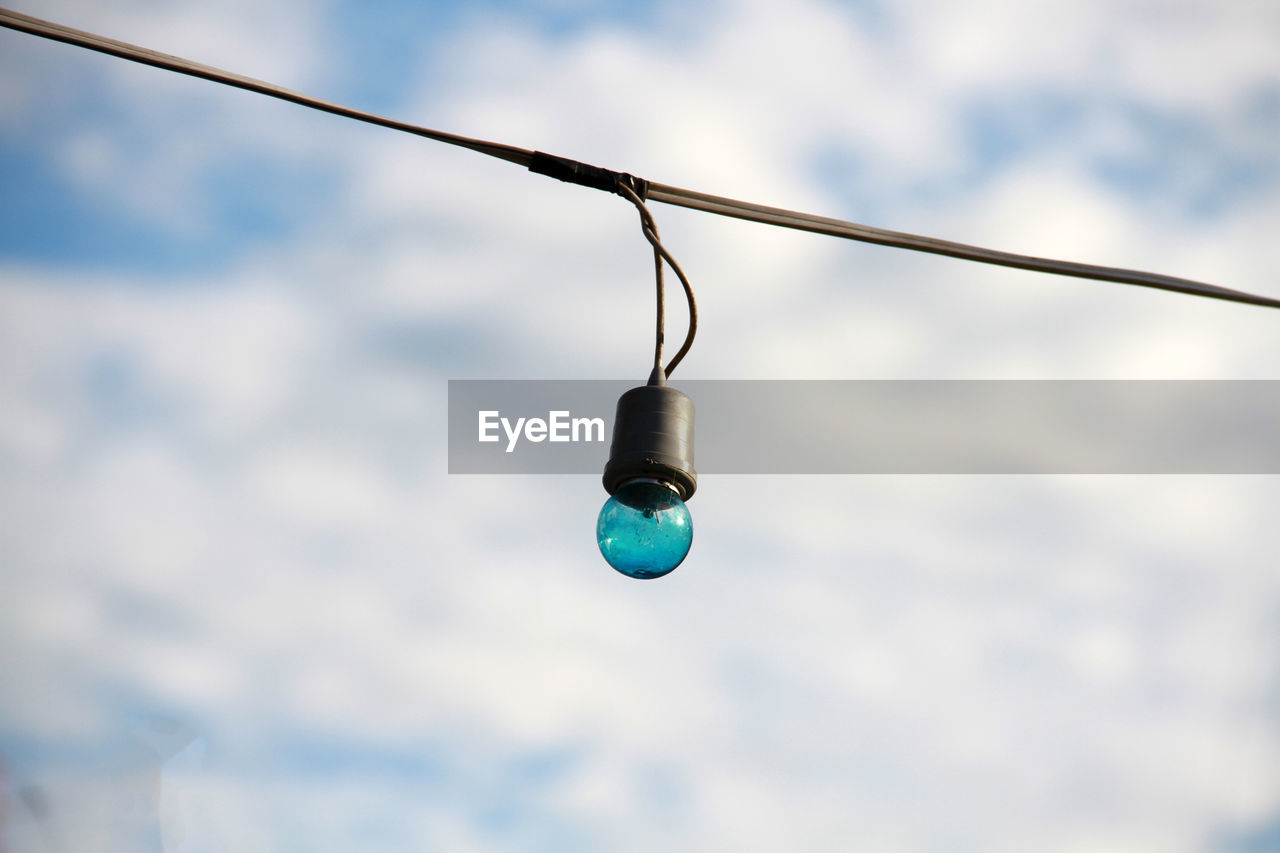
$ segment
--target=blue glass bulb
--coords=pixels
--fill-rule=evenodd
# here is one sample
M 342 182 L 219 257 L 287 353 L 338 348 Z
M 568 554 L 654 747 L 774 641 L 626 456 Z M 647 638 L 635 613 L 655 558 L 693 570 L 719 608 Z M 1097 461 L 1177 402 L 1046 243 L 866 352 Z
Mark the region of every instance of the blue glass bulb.
M 597 537 L 600 550 L 607 562 L 620 573 L 640 580 L 665 576 L 680 564 L 690 549 L 693 533 L 691 516 L 684 502 L 674 490 L 658 483 L 640 481 L 627 484 L 618 489 L 604 505 L 598 518 Z

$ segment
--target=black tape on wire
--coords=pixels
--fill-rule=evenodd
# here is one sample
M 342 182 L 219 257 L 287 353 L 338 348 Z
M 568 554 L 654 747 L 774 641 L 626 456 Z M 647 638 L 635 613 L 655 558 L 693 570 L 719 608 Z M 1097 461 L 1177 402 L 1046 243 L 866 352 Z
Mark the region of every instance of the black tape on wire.
M 548 176 L 563 181 L 581 185 L 612 193 L 617 193 L 619 185 L 625 183 L 642 199 L 647 195 L 648 182 L 631 175 L 536 151 L 532 155 L 528 168 L 532 172 Z

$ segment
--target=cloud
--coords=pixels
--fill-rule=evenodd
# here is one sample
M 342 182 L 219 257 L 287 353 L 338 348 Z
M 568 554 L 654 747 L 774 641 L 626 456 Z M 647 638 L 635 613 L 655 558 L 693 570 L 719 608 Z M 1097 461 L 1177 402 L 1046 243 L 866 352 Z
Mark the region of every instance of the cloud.
M 595 479 L 447 477 L 444 456 L 444 379 L 467 377 L 641 377 L 651 341 L 651 259 L 626 204 L 460 152 L 165 78 L 158 72 L 69 59 L 63 48 L 41 60 L 67 87 L 42 106 L 30 82 L 5 86 L 6 126 L 39 141 L 78 193 L 108 198 L 140 179 L 127 202 L 161 243 L 172 226 L 220 235 L 228 249 L 211 272 L 156 270 L 140 245 L 123 268 L 82 271 L 18 254 L 0 271 L 0 504 L 4 509 L 0 648 L 7 649 L 0 749 L 15 785 L 40 784 L 55 807 L 88 771 L 61 743 L 101 757 L 130 714 L 156 711 L 186 722 L 208 742 L 208 759 L 171 779 L 191 849 L 267 846 L 501 848 L 608 849 L 790 847 L 1177 848 L 1265 825 L 1280 805 L 1271 702 L 1276 589 L 1270 550 L 1276 488 L 1268 478 L 708 478 L 692 505 L 697 533 L 689 563 L 663 582 L 638 585 L 606 571 L 590 538 L 602 493 Z M 1240 107 L 1274 72 L 1274 22 L 1250 4 L 1195 6 L 1152 25 L 1141 6 L 1034 7 L 990 3 L 980 17 L 930 3 L 872 13 L 823 2 L 674 6 L 638 27 L 620 17 L 554 32 L 500 12 L 428 34 L 401 115 L 701 189 L 838 216 L 875 212 L 878 224 L 1044 254 L 1155 268 L 1269 293 L 1275 192 L 1228 194 L 1215 218 L 1189 216 L 1182 188 L 1119 192 L 1095 172 L 1098 154 L 1117 151 L 1143 165 L 1161 133 L 1116 106 L 1130 101 L 1198 128 L 1173 163 L 1196 165 L 1201 187 L 1242 149 L 1266 168 L 1272 129 Z M 704 328 L 682 375 L 745 378 L 1266 377 L 1275 361 L 1274 321 L 1266 311 L 918 257 L 654 206 L 664 237 L 699 289 Z M 328 19 L 315 10 L 127 6 L 66 11 L 65 20 L 298 87 L 355 74 L 319 62 Z M 220 177 L 249 193 L 255 179 L 232 167 L 251 151 L 267 173 L 302 160 L 326 185 L 278 200 L 292 227 L 257 242 L 234 224 L 174 201 Z M 73 110 L 99 67 L 107 122 L 80 124 Z M 1187 46 L 1202 31 L 1217 56 L 1185 87 Z M 21 849 L 38 849 L 37 817 L 20 807 L 9 831 Z M 121 767 L 106 756 L 86 799 L 100 803 Z M 990 138 L 969 136 L 976 105 L 988 110 Z M 112 816 L 79 813 L 86 838 Z M 175 124 L 192 97 L 205 113 Z

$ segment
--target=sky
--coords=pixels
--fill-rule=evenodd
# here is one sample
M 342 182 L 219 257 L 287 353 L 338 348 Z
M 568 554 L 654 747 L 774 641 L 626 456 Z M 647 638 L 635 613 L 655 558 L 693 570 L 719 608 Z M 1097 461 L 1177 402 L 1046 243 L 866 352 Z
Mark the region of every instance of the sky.
M 5 30 L 0 50 L 0 850 L 220 851 L 1273 850 L 1280 844 L 1280 581 L 1275 553 L 1280 484 L 1266 476 L 703 476 L 691 505 L 696 536 L 686 563 L 661 581 L 629 581 L 603 564 L 592 535 L 604 493 L 596 476 L 449 476 L 445 410 L 448 379 L 636 379 L 647 377 L 652 333 L 652 259 L 628 203 L 475 154 Z M 399 2 L 11 0 L 11 8 L 411 122 L 559 154 L 681 187 L 1017 252 L 1146 269 L 1280 297 L 1280 7 L 1248 0 L 1025 2 Z M 1278 317 L 1266 309 L 921 256 L 652 204 L 665 243 L 694 281 L 701 313 L 700 334 L 677 379 L 1280 379 Z

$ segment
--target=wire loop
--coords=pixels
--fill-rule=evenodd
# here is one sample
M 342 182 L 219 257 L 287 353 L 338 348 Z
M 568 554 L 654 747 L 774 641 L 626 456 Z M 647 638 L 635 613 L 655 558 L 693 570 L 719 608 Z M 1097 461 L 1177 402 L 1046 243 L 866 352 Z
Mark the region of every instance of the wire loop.
M 691 284 L 681 268 L 661 242 L 655 220 L 639 194 L 625 180 L 618 183 L 618 194 L 632 202 L 639 214 L 644 235 L 654 250 L 657 303 L 654 366 L 654 371 L 668 378 L 689 351 L 697 331 L 697 307 Z M 665 290 L 663 270 L 664 261 L 677 276 L 685 292 L 689 316 L 689 325 L 685 340 L 675 356 L 663 367 L 662 358 L 665 330 Z

